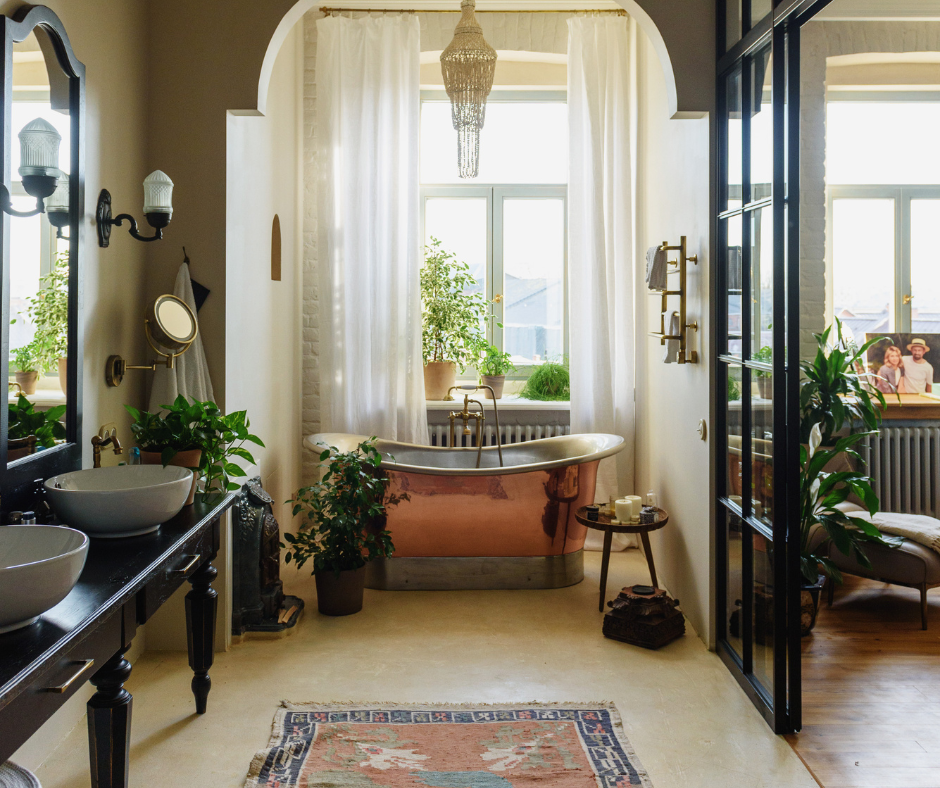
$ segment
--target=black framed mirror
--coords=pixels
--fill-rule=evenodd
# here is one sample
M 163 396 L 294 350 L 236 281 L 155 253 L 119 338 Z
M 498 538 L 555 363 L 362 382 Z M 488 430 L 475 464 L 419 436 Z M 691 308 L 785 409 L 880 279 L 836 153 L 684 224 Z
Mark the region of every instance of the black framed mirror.
M 82 365 L 81 260 L 84 201 L 83 140 L 84 124 L 84 66 L 76 58 L 61 20 L 46 6 L 26 6 L 11 17 L 1 16 L 5 52 L 2 64 L 3 105 L 3 186 L 0 190 L 2 269 L 0 284 L 0 374 L 7 380 L 9 407 L 0 412 L 0 517 L 12 510 L 33 508 L 37 481 L 81 466 Z

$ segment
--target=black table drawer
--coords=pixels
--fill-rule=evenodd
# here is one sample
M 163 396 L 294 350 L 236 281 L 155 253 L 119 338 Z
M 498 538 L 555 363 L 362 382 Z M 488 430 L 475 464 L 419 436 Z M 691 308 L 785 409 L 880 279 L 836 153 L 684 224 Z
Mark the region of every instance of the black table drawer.
M 166 564 L 167 568 L 147 583 L 137 594 L 137 624 L 144 624 L 167 599 L 171 597 L 201 565 L 210 560 L 219 549 L 220 527 L 217 520 L 213 525 L 193 537 L 178 548 Z

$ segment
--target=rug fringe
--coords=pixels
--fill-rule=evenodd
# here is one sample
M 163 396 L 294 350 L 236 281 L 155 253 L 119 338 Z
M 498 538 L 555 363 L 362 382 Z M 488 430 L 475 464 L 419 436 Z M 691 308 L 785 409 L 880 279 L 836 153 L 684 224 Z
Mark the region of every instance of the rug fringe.
M 445 702 L 413 703 L 362 701 L 307 701 L 297 702 L 285 699 L 281 701 L 281 708 L 290 711 L 324 711 L 339 708 L 346 710 L 375 710 L 382 711 L 391 708 L 412 711 L 460 709 L 493 709 L 522 710 L 528 708 L 551 708 L 569 710 L 588 710 L 602 708 L 615 711 L 619 721 L 619 715 L 613 702 L 604 700 L 589 702 L 554 702 L 528 701 L 504 703 L 479 703 L 467 702 L 459 703 Z

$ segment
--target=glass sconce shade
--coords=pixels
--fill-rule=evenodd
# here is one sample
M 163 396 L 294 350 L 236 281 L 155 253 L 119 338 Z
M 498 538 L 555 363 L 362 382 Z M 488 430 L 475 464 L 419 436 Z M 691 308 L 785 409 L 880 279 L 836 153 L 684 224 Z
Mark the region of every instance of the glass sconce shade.
M 144 189 L 144 204 L 143 211 L 145 215 L 156 213 L 172 215 L 172 193 L 174 184 L 168 176 L 158 169 L 146 177 L 143 183 Z
M 55 191 L 45 202 L 46 212 L 55 212 L 68 213 L 69 207 L 69 178 L 67 174 L 63 173 L 59 177 Z
M 18 135 L 21 147 L 21 165 L 18 170 L 19 175 L 24 178 L 32 176 L 49 177 L 57 177 L 59 173 L 59 149 L 61 141 L 61 135 L 49 122 L 41 118 L 37 118 L 24 126 Z

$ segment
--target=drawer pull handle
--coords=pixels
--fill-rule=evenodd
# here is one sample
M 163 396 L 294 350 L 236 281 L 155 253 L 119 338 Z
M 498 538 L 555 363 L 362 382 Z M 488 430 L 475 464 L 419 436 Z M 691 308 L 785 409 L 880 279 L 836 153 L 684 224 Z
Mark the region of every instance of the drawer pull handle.
M 201 554 L 194 554 L 185 565 L 179 568 L 168 571 L 168 575 L 172 577 L 178 577 L 187 575 L 190 570 L 201 560 Z
M 59 685 L 46 688 L 42 691 L 60 694 L 65 693 L 74 682 L 91 668 L 94 664 L 94 659 L 88 659 L 73 663 L 80 665 L 79 669 L 68 679 L 63 683 Z

